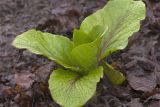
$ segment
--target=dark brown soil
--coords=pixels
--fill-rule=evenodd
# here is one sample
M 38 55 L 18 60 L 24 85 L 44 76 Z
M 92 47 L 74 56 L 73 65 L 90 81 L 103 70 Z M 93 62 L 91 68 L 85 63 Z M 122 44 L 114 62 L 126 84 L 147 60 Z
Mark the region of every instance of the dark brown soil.
M 106 3 L 106 0 L 0 0 L 0 107 L 59 107 L 51 98 L 48 88 L 48 77 L 53 69 L 56 69 L 56 65 L 54 62 L 50 61 L 43 57 L 35 55 L 25 50 L 18 50 L 11 46 L 11 43 L 16 36 L 29 29 L 34 28 L 45 31 L 57 34 L 62 34 L 66 36 L 71 37 L 73 28 L 78 28 L 81 22 L 84 18 L 98 9 L 103 7 Z M 158 3 L 158 0 L 144 0 L 147 6 L 147 15 L 146 19 L 142 22 L 140 31 L 134 34 L 134 36 L 130 39 L 128 47 L 124 50 L 109 57 L 107 60 L 110 63 L 117 69 L 121 71 L 125 74 L 127 78 L 124 84 L 119 86 L 115 86 L 111 85 L 107 78 L 108 77 L 104 77 L 98 85 L 97 91 L 97 95 L 90 100 L 84 107 L 160 107 L 160 3 Z

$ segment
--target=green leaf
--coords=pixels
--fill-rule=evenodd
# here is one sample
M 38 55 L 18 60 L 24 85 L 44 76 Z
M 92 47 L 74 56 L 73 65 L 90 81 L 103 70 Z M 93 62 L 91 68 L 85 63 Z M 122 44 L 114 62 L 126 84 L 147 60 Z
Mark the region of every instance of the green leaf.
M 92 15 L 86 18 L 82 23 L 79 30 L 75 30 L 73 40 L 76 45 L 78 45 L 86 43 L 93 41 L 98 37 L 102 35 L 104 36 L 103 39 L 102 44 L 103 46 L 101 50 L 101 59 L 102 59 L 110 54 L 110 53 L 120 49 L 124 49 L 128 43 L 128 39 L 133 33 L 138 31 L 140 27 L 140 21 L 144 19 L 145 17 L 145 5 L 142 1 L 124 0 L 110 0 L 104 8 L 98 11 Z
M 108 3 L 108 5 L 103 9 L 107 11 L 107 16 L 111 16 L 109 17 L 107 17 L 105 21 L 107 21 L 104 23 L 107 23 L 109 29 L 108 30 L 104 38 L 104 41 L 102 50 L 101 54 L 103 55 L 100 57 L 104 58 L 104 57 L 109 55 L 112 52 L 120 49 L 124 49 L 127 45 L 128 43 L 128 39 L 133 33 L 138 31 L 140 27 L 140 21 L 144 19 L 145 17 L 145 5 L 142 1 L 124 0 L 113 0 Z
M 44 55 L 45 56 L 52 60 L 54 60 L 58 63 L 68 68 L 72 67 L 72 62 L 70 58 L 70 53 L 74 46 L 72 42 L 67 38 L 62 36 L 50 34 L 51 33 L 43 33 L 39 31 L 34 30 L 30 30 L 26 32 L 25 32 L 22 34 L 16 37 L 16 38 L 13 42 L 13 46 L 14 46 L 21 49 L 27 49 L 32 52 L 36 54 Z
M 52 96 L 55 101 L 59 104 L 64 107 L 80 107 L 84 105 L 94 94 L 96 90 L 96 86 L 100 79 L 103 75 L 103 68 L 101 67 L 98 68 L 92 71 L 90 71 L 88 75 L 82 76 L 78 74 L 75 72 L 68 70 L 60 69 L 53 71 L 53 72 L 50 77 L 49 82 L 49 88 Z
M 103 28 L 100 27 L 102 26 L 97 26 L 99 25 L 95 26 L 93 27 L 95 28 L 91 29 L 93 30 L 87 33 L 85 31 L 81 30 L 74 29 L 73 36 L 73 40 L 76 46 L 87 43 L 92 42 L 98 38 L 101 34 L 103 32 Z M 82 25 L 80 26 L 83 26 L 83 22 Z
M 107 75 L 107 76 L 112 83 L 116 85 L 118 85 L 124 82 L 125 78 L 125 76 L 120 72 L 116 70 L 111 66 L 105 62 L 103 62 L 103 66 L 105 75 Z
M 98 67 L 98 57 L 100 50 L 101 41 L 102 37 L 99 37 L 98 39 L 93 42 L 85 44 L 80 45 L 76 47 L 71 51 L 71 55 L 72 59 L 74 62 L 74 67 L 75 65 L 78 70 L 79 68 L 80 73 L 87 74 L 88 72 L 89 71 Z

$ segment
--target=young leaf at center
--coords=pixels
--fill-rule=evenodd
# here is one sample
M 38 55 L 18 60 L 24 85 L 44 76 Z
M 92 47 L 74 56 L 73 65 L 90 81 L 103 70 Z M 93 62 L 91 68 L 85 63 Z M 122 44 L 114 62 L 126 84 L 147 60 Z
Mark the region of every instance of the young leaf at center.
M 101 45 L 101 43 L 102 37 L 100 37 L 94 41 L 90 43 L 80 45 L 76 47 L 71 51 L 71 55 L 72 59 L 74 62 L 74 67 L 75 65 L 78 70 L 79 68 L 80 73 L 85 74 L 87 74 L 89 71 L 94 69 L 98 67 L 98 56 L 100 51 Z

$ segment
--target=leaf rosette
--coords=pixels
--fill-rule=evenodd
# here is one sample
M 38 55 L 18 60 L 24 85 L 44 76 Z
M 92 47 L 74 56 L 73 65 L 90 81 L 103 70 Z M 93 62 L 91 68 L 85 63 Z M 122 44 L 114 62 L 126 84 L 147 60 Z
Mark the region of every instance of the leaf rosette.
M 49 87 L 52 96 L 55 101 L 62 106 L 67 107 L 79 107 L 84 105 L 94 94 L 96 90 L 96 84 L 101 80 L 99 79 L 103 77 L 103 73 L 107 75 L 112 83 L 117 85 L 122 83 L 125 79 L 122 73 L 112 68 L 110 65 L 103 61 L 103 60 L 113 52 L 123 49 L 127 46 L 129 37 L 140 29 L 140 21 L 145 18 L 145 5 L 142 1 L 124 0 L 110 0 L 105 7 L 99 10 L 93 14 L 87 17 L 82 23 L 79 29 L 75 29 L 73 33 L 73 41 L 63 36 L 49 33 L 45 33 L 33 29 L 26 32 L 16 37 L 12 45 L 20 49 L 27 49 L 32 52 L 36 54 L 45 56 L 64 67 L 53 71 L 53 72 L 50 76 L 49 83 Z

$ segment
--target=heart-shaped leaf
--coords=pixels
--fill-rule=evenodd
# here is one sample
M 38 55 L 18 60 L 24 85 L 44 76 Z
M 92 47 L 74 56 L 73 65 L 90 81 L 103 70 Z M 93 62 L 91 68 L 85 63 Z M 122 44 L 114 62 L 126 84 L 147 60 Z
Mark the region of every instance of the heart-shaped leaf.
M 96 69 L 92 71 L 91 71 L 86 75 L 80 75 L 77 73 L 73 71 L 69 70 L 59 69 L 54 71 L 51 75 L 49 81 L 49 88 L 51 92 L 51 94 L 54 100 L 59 104 L 64 107 L 80 107 L 82 106 L 95 94 L 97 82 L 99 82 L 100 79 L 103 75 L 103 69 L 104 68 L 100 67 Z

